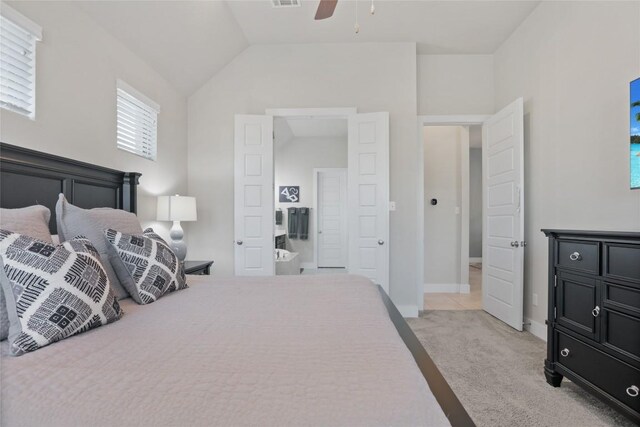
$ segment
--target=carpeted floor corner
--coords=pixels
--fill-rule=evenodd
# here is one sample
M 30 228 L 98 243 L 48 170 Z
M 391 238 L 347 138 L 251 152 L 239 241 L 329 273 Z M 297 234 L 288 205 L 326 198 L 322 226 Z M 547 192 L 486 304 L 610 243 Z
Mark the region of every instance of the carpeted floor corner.
M 424 346 L 478 427 L 554 426 L 571 427 L 634 426 L 632 422 L 565 378 L 560 388 L 554 388 L 546 383 L 543 372 L 543 363 L 546 353 L 546 343 L 527 332 L 518 332 L 483 311 L 427 311 L 420 318 L 407 320 L 411 328 Z

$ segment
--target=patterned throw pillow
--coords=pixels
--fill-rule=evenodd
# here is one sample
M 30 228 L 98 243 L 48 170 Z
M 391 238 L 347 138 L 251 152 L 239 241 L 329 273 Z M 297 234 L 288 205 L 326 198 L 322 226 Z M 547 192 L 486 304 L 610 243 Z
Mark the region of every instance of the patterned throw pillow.
M 88 239 L 78 237 L 57 246 L 28 236 L 0 229 L 0 254 L 3 259 L 5 275 L 0 275 L 5 294 L 10 324 L 9 341 L 12 354 L 19 355 L 35 350 L 62 339 L 117 320 L 121 317 L 122 311 L 115 297 L 97 251 Z
M 149 227 L 140 235 L 125 234 L 112 229 L 105 230 L 105 235 L 125 268 L 117 268 L 116 272 L 126 271 L 125 277 L 117 277 L 135 301 L 140 304 L 148 304 L 153 302 L 168 293 L 187 288 L 186 279 L 183 267 L 168 244 Z

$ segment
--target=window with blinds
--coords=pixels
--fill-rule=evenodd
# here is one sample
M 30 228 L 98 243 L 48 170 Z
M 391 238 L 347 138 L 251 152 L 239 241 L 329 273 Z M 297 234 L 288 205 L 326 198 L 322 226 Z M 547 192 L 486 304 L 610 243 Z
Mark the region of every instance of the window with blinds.
M 151 160 L 156 160 L 157 148 L 157 117 L 160 110 L 158 105 L 122 81 L 118 80 L 117 85 L 117 147 L 121 149 Z
M 13 9 L 3 4 L 0 10 L 0 107 L 19 113 L 34 119 L 35 114 L 36 42 L 42 40 L 42 31 L 40 27 Z

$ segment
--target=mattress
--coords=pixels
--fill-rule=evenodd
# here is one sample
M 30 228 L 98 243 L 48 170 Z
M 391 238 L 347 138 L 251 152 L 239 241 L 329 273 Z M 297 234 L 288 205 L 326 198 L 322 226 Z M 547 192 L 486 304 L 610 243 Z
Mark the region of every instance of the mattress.
M 179 426 L 215 425 L 224 426 L 441 426 L 450 425 L 408 350 L 390 320 L 377 288 L 367 279 L 347 275 L 321 276 L 258 278 L 217 278 L 210 276 L 188 276 L 189 289 L 173 293 L 148 306 L 138 306 L 131 299 L 121 301 L 125 314 L 121 320 L 19 357 L 9 356 L 7 342 L 2 342 L 1 371 L 1 426 L 109 426 L 122 425 Z

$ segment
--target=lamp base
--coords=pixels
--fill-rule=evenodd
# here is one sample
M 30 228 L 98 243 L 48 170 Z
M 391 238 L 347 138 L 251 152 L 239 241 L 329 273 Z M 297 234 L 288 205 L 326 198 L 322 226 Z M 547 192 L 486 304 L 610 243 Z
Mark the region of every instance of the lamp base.
M 186 258 L 187 248 L 186 244 L 183 239 L 184 233 L 179 221 L 173 221 L 173 224 L 170 230 L 171 243 L 170 244 L 171 248 L 174 252 L 180 262 L 184 262 L 185 258 Z

